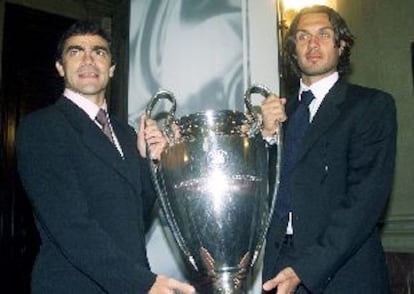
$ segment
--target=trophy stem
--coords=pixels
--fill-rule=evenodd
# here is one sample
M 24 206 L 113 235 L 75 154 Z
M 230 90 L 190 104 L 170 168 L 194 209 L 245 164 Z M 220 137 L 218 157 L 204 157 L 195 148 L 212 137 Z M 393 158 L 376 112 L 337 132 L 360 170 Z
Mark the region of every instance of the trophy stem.
M 200 294 L 247 294 L 247 282 L 246 275 L 241 276 L 239 272 L 235 273 L 227 272 L 220 273 L 215 273 L 213 277 L 209 277 L 208 279 L 204 279 L 196 285 L 197 293 Z

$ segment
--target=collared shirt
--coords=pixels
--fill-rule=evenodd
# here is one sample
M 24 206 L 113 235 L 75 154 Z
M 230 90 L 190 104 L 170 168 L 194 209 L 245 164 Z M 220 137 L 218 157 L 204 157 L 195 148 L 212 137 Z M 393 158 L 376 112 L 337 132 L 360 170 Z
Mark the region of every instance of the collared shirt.
M 330 75 L 320 80 L 313 84 L 309 87 L 303 83 L 302 79 L 300 80 L 299 101 L 301 96 L 302 92 L 306 91 L 311 90 L 315 97 L 309 106 L 310 118 L 311 123 L 316 113 L 324 99 L 326 95 L 336 82 L 339 78 L 338 72 L 335 72 Z M 289 212 L 288 217 L 288 222 L 286 230 L 286 235 L 293 235 L 294 231 L 292 219 L 292 212 Z
M 337 81 L 339 78 L 338 72 L 335 72 L 330 75 L 320 80 L 313 84 L 309 87 L 303 83 L 301 78 L 300 83 L 299 99 L 302 92 L 304 91 L 311 90 L 315 98 L 309 106 L 310 117 L 310 121 L 312 121 L 324 98 L 329 91 Z
M 98 127 L 102 129 L 102 126 L 97 122 L 96 118 L 98 111 L 102 108 L 107 112 L 107 104 L 105 100 L 101 107 L 100 107 L 88 99 L 77 93 L 67 88 L 65 88 L 63 95 L 74 103 L 84 111 L 89 117 Z M 110 123 L 111 132 L 112 132 L 113 139 L 115 146 L 120 154 L 122 158 L 125 158 L 120 144 L 112 127 L 112 124 Z M 108 116 L 109 122 L 110 122 L 110 118 Z

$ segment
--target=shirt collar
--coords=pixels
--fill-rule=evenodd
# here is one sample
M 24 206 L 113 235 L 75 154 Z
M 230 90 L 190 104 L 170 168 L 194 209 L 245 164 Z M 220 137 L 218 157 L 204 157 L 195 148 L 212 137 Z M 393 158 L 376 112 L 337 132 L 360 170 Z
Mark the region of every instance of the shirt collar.
M 339 76 L 338 72 L 335 72 L 330 75 L 314 83 L 310 86 L 305 85 L 302 80 L 301 78 L 300 82 L 300 86 L 299 97 L 303 91 L 311 90 L 316 100 L 323 100 L 323 99 L 329 91 L 339 78 Z
M 70 100 L 87 113 L 88 116 L 93 120 L 95 120 L 97 114 L 100 108 L 105 109 L 103 110 L 107 111 L 107 104 L 105 100 L 103 104 L 101 107 L 100 107 L 95 104 L 88 99 L 77 93 L 72 90 L 65 88 L 64 92 L 64 96 L 68 99 Z

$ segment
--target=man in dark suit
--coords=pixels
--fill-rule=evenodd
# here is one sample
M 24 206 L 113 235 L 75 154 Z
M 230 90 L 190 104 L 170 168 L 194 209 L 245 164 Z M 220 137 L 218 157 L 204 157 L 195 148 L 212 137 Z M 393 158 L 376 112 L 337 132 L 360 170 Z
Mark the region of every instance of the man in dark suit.
M 281 178 L 275 212 L 268 234 L 264 257 L 263 280 L 263 290 L 275 293 L 324 293 L 369 294 L 390 293 L 389 280 L 377 226 L 391 192 L 396 148 L 396 112 L 394 102 L 390 95 L 381 91 L 347 83 L 343 77 L 349 66 L 350 50 L 353 44 L 353 37 L 341 15 L 326 6 L 314 6 L 302 9 L 292 22 L 287 35 L 286 52 L 291 66 L 300 78 L 300 86 L 296 93 L 280 100 L 273 98 L 266 100 L 263 105 L 264 125 L 263 132 L 270 137 L 277 124 L 272 111 L 285 105 L 288 119 L 284 125 L 285 141 Z M 305 109 L 308 116 L 306 122 L 308 126 L 303 137 L 299 139 L 298 114 L 300 108 Z M 311 93 L 310 105 L 302 106 L 306 96 L 303 92 Z
M 58 46 L 56 68 L 65 81 L 65 92 L 54 105 L 33 113 L 24 118 L 18 130 L 17 141 L 18 168 L 24 186 L 33 206 L 36 222 L 41 238 L 41 245 L 32 274 L 32 293 L 77 293 L 81 294 L 100 293 L 172 293 L 176 291 L 182 293 L 194 293 L 193 287 L 170 278 L 152 273 L 146 256 L 145 241 L 145 230 L 149 221 L 155 197 L 145 159 L 145 139 L 150 145 L 154 155 L 159 155 L 164 143 L 161 135 L 152 121 L 148 121 L 147 128 L 142 120 L 138 140 L 134 129 L 106 112 L 105 89 L 116 68 L 111 57 L 110 37 L 95 24 L 87 22 L 79 22 L 70 27 L 63 35 Z

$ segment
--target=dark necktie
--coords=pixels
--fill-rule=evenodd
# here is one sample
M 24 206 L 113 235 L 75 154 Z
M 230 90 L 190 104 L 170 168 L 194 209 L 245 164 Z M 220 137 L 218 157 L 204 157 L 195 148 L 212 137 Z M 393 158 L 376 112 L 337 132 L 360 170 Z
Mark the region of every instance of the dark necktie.
M 276 202 L 275 206 L 275 210 L 279 217 L 281 218 L 287 215 L 291 209 L 289 185 L 290 174 L 297 160 L 297 154 L 301 144 L 302 139 L 306 131 L 310 124 L 310 115 L 308 106 L 314 98 L 313 94 L 310 90 L 302 92 L 300 103 L 295 111 L 288 120 L 285 131 L 285 135 L 282 158 L 280 180 Z
M 97 114 L 96 117 L 97 122 L 101 125 L 103 133 L 107 136 L 109 140 L 113 143 L 113 138 L 111 128 L 108 117 L 107 113 L 104 109 L 100 109 Z

